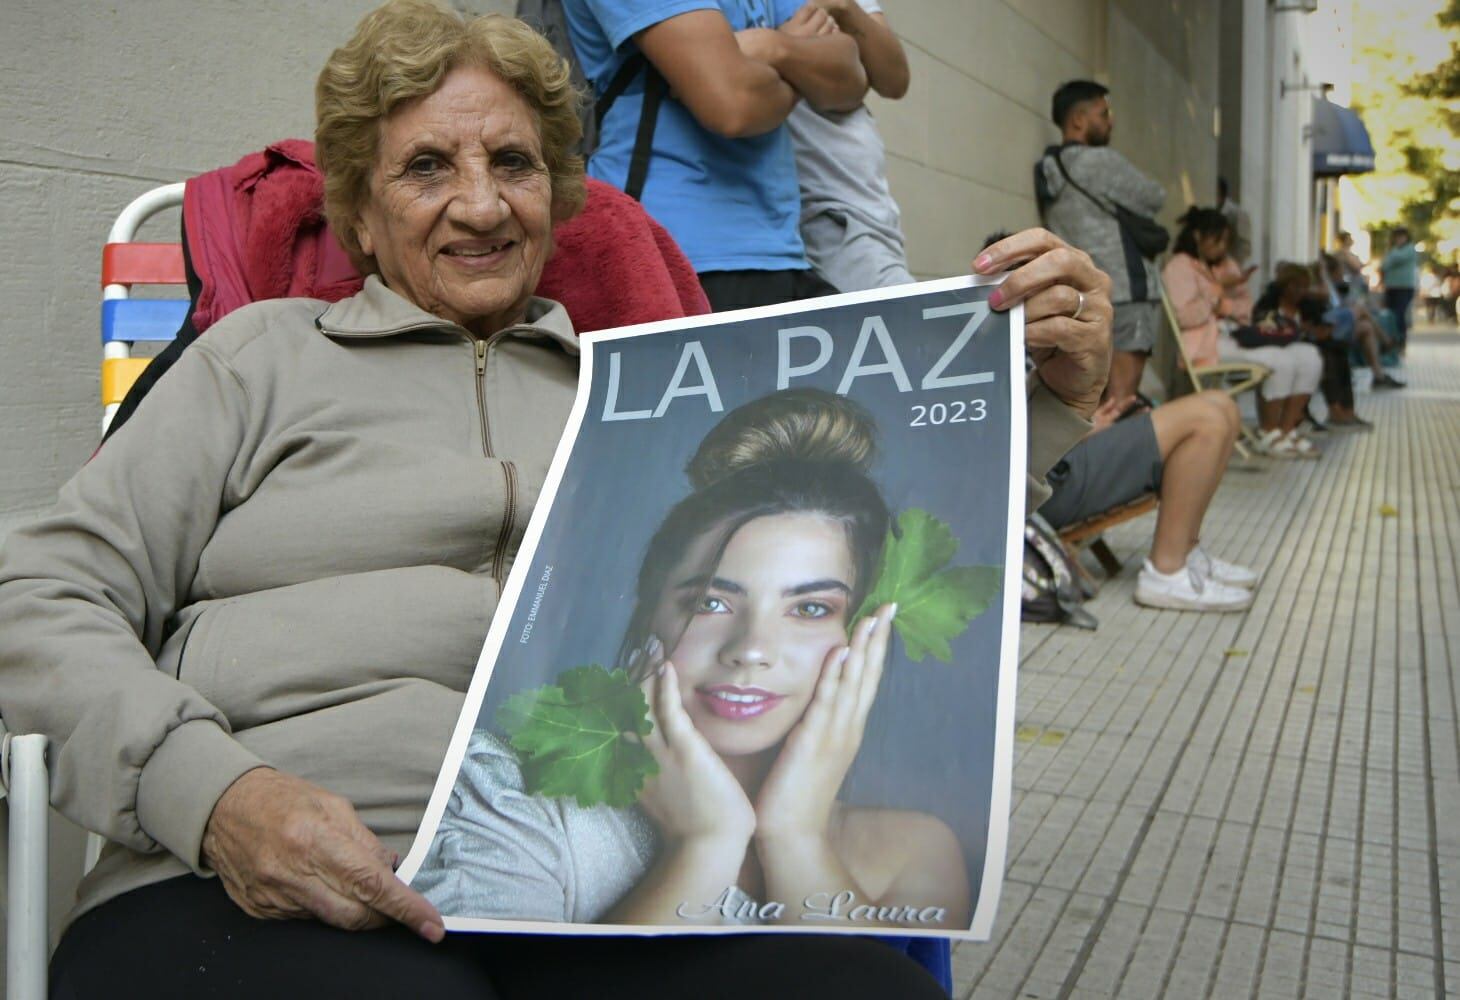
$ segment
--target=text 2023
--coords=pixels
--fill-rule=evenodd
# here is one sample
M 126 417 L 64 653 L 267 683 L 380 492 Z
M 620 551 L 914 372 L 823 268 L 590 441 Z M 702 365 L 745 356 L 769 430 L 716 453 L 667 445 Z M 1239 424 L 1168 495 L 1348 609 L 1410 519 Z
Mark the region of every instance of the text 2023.
M 984 420 L 987 415 L 987 405 L 984 399 L 957 400 L 950 403 L 939 402 L 928 405 L 916 404 L 911 407 L 912 417 L 909 427 L 918 427 L 977 422 Z

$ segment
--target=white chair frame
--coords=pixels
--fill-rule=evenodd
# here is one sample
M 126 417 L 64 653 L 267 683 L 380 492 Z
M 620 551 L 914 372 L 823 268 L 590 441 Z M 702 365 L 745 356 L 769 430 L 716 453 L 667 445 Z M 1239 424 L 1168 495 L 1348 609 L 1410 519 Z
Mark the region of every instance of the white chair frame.
M 0 796 L 9 798 L 8 867 L 6 890 L 6 996 L 11 1000 L 46 1000 L 48 991 L 49 929 L 49 784 L 46 757 L 48 739 L 42 734 L 11 734 L 0 719 Z M 108 243 L 132 242 L 141 224 L 157 212 L 182 205 L 185 184 L 177 183 L 153 188 L 132 201 L 121 211 L 108 234 Z M 82 872 L 87 873 L 98 861 L 105 840 L 94 832 L 88 834 Z M 115 341 L 103 345 L 103 358 L 130 358 L 131 344 Z M 103 300 L 128 299 L 131 290 L 122 284 L 110 284 L 103 288 Z M 106 408 L 101 428 L 107 428 L 117 407 L 116 403 Z
M 6 917 L 7 921 L 6 991 L 11 1000 L 45 1000 L 47 995 L 48 935 L 48 777 L 45 757 L 48 740 L 44 735 L 11 735 L 0 721 L 0 794 L 9 796 L 9 831 Z
M 179 182 L 151 189 L 130 202 L 117 217 L 108 234 L 107 243 L 128 243 L 133 241 L 142 224 L 153 215 L 173 207 L 180 207 L 183 203 L 185 183 Z M 131 358 L 132 344 L 122 341 L 112 341 L 103 345 L 103 359 Z M 130 287 L 122 284 L 108 284 L 103 287 L 102 301 L 130 298 Z M 113 402 L 105 407 L 101 427 L 104 435 L 120 405 Z

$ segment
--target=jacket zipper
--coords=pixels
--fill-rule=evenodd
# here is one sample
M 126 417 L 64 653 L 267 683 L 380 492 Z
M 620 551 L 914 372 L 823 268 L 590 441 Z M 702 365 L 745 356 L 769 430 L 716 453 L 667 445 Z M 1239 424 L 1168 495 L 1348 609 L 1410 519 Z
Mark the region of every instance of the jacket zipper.
M 501 464 L 505 481 L 505 499 L 502 523 L 492 561 L 492 575 L 501 589 L 503 579 L 507 548 L 515 518 L 516 498 L 515 468 L 512 462 L 504 459 Z M 493 458 L 484 387 L 487 354 L 490 338 L 474 340 L 475 372 L 475 385 L 484 457 Z

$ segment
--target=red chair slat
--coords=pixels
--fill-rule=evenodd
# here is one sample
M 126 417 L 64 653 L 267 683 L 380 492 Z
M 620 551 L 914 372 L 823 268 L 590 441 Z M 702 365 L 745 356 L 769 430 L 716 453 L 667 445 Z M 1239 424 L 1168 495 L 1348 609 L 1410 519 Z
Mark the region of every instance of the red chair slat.
M 102 285 L 119 284 L 130 286 L 134 284 L 185 284 L 185 276 L 181 244 L 125 243 L 114 243 L 104 245 L 102 265 Z

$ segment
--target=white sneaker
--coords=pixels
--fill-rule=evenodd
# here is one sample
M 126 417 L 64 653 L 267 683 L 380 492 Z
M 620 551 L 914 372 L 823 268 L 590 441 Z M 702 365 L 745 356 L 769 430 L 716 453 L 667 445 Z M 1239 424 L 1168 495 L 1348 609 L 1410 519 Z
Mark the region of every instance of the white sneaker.
M 1316 459 L 1322 455 L 1321 449 L 1312 441 L 1295 430 L 1288 433 L 1285 440 L 1291 443 L 1295 457 L 1307 459 Z
M 1203 576 L 1188 566 L 1173 574 L 1164 574 L 1157 571 L 1150 561 L 1146 560 L 1138 576 L 1135 599 L 1138 604 L 1149 607 L 1201 611 L 1239 611 L 1248 608 L 1253 600 L 1253 592 L 1227 585 Z
M 1195 570 L 1201 577 L 1234 587 L 1250 590 L 1255 588 L 1260 579 L 1260 573 L 1247 567 L 1231 563 L 1211 555 L 1198 545 L 1188 554 L 1188 567 Z
M 1287 459 L 1296 458 L 1296 452 L 1283 432 L 1275 428 L 1259 432 L 1255 448 L 1258 453 L 1272 457 Z

